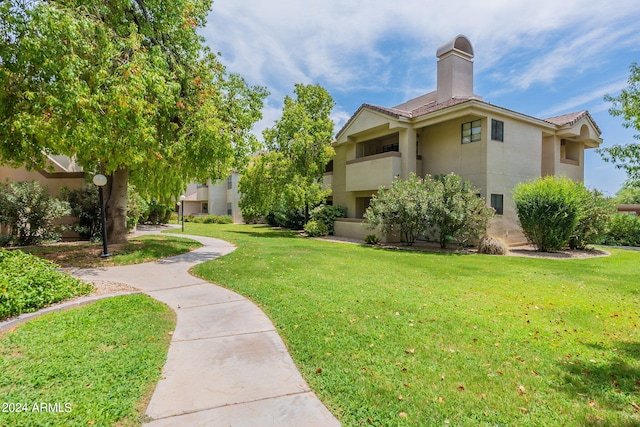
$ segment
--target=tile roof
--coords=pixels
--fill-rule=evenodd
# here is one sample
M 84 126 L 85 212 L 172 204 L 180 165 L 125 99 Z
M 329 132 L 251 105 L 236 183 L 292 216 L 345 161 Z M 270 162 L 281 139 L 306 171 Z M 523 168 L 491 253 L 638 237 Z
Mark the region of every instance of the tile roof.
M 550 123 L 561 126 L 567 125 L 572 126 L 584 117 L 587 117 L 592 123 L 599 133 L 601 133 L 600 129 L 593 118 L 588 111 L 584 110 L 583 111 L 575 112 L 545 119 L 543 120 Z
M 396 119 L 402 117 L 410 119 L 416 117 L 417 117 L 458 104 L 469 101 L 476 98 L 454 98 L 439 104 L 433 101 L 412 110 L 401 110 L 403 109 L 385 107 L 366 103 L 361 105 L 358 109 L 349 119 L 338 132 L 337 134 L 339 134 L 351 124 L 360 111 L 367 109 L 384 114 Z
M 571 126 L 584 117 L 588 117 L 599 133 L 602 133 L 595 121 L 588 111 L 585 110 L 581 111 L 544 119 L 537 118 L 485 102 L 475 97 L 463 97 L 459 98 L 454 98 L 438 104 L 434 101 L 429 102 L 412 110 L 404 110 L 397 108 L 390 108 L 366 103 L 361 105 L 358 109 L 349 119 L 338 132 L 337 135 L 341 133 L 353 122 L 360 111 L 366 109 L 384 114 L 396 119 L 403 118 L 410 119 L 418 117 L 473 100 L 480 103 L 494 106 L 503 110 L 540 120 L 558 126 L 562 126 L 567 125 Z

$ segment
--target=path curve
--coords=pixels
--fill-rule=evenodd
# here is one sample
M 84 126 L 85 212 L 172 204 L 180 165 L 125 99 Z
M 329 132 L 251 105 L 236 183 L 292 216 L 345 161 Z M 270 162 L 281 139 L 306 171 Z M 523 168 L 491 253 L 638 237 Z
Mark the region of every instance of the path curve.
M 303 379 L 271 321 L 255 304 L 238 294 L 190 275 L 188 270 L 197 264 L 231 253 L 236 247 L 219 239 L 179 234 L 175 235 L 199 241 L 203 246 L 191 252 L 149 263 L 116 267 L 72 269 L 71 274 L 86 280 L 104 280 L 125 283 L 170 306 L 177 314 L 177 322 L 163 371 L 145 414 L 153 420 L 144 426 L 150 427 L 187 426 L 337 426 L 341 425 L 324 406 Z

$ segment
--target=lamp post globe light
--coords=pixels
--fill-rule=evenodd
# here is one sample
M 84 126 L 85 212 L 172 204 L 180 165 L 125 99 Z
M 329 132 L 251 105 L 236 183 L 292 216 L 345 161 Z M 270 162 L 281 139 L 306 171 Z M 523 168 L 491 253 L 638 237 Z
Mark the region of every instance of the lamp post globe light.
M 108 253 L 107 233 L 106 226 L 106 216 L 105 209 L 103 192 L 103 188 L 107 183 L 107 177 L 101 174 L 96 174 L 93 179 L 93 183 L 98 187 L 101 212 L 102 230 L 102 234 L 103 250 L 102 257 L 108 257 L 112 255 Z
M 185 206 L 184 201 L 186 198 L 186 196 L 185 195 L 181 195 L 180 198 L 181 203 L 180 204 L 182 207 L 182 231 L 184 234 L 184 210 Z

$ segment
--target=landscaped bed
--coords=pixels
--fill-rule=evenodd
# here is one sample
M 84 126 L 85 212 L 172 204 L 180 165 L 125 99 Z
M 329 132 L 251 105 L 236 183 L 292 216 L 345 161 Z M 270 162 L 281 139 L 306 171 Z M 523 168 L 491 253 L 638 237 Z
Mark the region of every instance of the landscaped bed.
M 196 267 L 194 273 L 250 297 L 270 316 L 307 381 L 344 425 L 636 425 L 640 423 L 640 317 L 638 271 L 639 251 L 611 250 L 611 256 L 562 260 L 551 259 L 401 251 L 304 239 L 296 233 L 259 226 L 211 226 L 190 224 L 186 232 L 221 238 L 239 246 L 232 254 Z
M 21 249 L 24 251 L 54 262 L 64 267 L 102 267 L 135 264 L 154 261 L 158 259 L 177 255 L 191 251 L 201 246 L 199 242 L 181 237 L 158 235 L 145 235 L 134 238 L 123 244 L 112 244 L 108 246 L 110 257 L 105 258 L 101 257 L 104 248 L 100 242 L 93 243 L 85 242 L 61 243 L 50 245 L 33 246 Z

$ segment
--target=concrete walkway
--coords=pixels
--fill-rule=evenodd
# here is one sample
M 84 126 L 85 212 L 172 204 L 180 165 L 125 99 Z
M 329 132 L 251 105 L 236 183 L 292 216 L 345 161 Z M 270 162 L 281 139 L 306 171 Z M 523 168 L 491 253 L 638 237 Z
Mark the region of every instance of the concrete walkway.
M 146 412 L 152 420 L 145 427 L 178 426 L 340 426 L 338 422 L 313 393 L 300 374 L 272 323 L 256 305 L 240 295 L 192 276 L 187 272 L 193 265 L 231 253 L 236 247 L 221 240 L 196 236 L 185 236 L 201 242 L 204 246 L 189 253 L 151 263 L 117 267 L 71 270 L 72 274 L 80 278 L 126 283 L 163 302 L 177 312 L 177 323 L 161 378 L 157 385 Z

